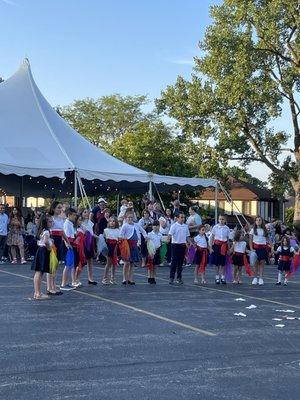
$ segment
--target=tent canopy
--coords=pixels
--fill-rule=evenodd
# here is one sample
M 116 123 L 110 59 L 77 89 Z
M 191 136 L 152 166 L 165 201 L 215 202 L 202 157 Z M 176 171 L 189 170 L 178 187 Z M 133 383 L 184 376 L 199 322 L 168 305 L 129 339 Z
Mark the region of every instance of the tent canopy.
M 72 128 L 52 107 L 43 96 L 32 77 L 29 61 L 25 59 L 19 69 L 12 77 L 0 84 L 0 135 L 1 139 L 0 156 L 0 174 L 8 175 L 12 180 L 15 175 L 20 176 L 55 178 L 65 178 L 67 172 L 77 171 L 80 177 L 90 181 L 94 180 L 120 182 L 138 182 L 144 184 L 151 182 L 160 185 L 203 187 L 217 187 L 217 181 L 213 179 L 190 178 L 156 175 L 132 166 L 119 160 L 93 145 Z

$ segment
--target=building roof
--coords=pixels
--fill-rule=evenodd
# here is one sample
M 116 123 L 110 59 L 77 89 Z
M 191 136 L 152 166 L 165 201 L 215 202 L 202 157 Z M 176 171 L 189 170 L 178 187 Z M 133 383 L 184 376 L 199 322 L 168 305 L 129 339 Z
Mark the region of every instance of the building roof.
M 228 180 L 228 184 L 230 188 L 230 194 L 233 200 L 240 200 L 244 201 L 259 200 L 275 201 L 277 200 L 272 194 L 271 190 L 264 188 L 260 188 L 248 182 L 243 181 L 235 178 L 231 176 Z M 214 190 L 207 189 L 202 192 L 201 197 L 202 200 L 215 200 L 215 195 Z M 219 190 L 218 199 L 221 200 L 227 200 L 223 192 Z

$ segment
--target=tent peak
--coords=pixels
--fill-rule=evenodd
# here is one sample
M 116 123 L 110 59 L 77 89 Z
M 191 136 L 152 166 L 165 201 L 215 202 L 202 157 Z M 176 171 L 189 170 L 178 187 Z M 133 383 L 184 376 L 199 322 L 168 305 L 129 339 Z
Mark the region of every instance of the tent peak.
M 22 62 L 21 66 L 26 67 L 30 69 L 30 62 L 28 58 L 26 57 L 25 57 Z

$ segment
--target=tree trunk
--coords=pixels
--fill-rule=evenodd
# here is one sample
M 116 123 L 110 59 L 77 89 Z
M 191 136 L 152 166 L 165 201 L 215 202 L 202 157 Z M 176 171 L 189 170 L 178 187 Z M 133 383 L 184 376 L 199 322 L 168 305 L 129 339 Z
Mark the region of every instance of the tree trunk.
M 295 192 L 295 198 L 294 215 L 293 222 L 295 230 L 296 235 L 299 240 L 300 238 L 300 179 L 298 182 L 294 183 L 293 187 Z

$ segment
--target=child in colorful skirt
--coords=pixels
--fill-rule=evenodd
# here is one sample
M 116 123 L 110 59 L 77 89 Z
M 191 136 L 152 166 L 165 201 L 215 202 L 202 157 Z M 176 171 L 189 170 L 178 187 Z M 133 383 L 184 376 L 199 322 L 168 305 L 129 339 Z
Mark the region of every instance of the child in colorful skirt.
M 242 284 L 242 268 L 244 265 L 246 272 L 249 276 L 253 276 L 253 272 L 249 264 L 246 253 L 247 243 L 244 239 L 244 235 L 242 231 L 239 230 L 235 232 L 234 241 L 231 249 L 232 253 L 232 261 L 234 268 L 234 277 L 233 284 Z
M 38 235 L 39 239 L 37 243 L 38 247 L 35 257 L 32 263 L 31 269 L 35 271 L 34 280 L 34 299 L 39 300 L 44 300 L 49 298 L 49 296 L 42 293 L 41 288 L 42 274 L 50 272 L 50 253 L 53 241 L 50 237 L 50 231 L 52 224 L 52 219 L 47 217 L 45 214 L 42 214 L 40 218 L 38 231 Z
M 288 274 L 291 270 L 291 265 L 293 257 L 295 253 L 295 249 L 290 245 L 290 240 L 288 236 L 283 236 L 281 240 L 281 245 L 277 248 L 276 252 L 279 256 L 278 269 L 278 280 L 276 284 L 277 285 L 281 285 L 282 278 L 284 273 L 284 280 L 283 285 L 285 285 L 286 286 L 288 282 L 287 278 Z
M 225 274 L 225 270 L 226 258 L 229 248 L 229 241 L 230 229 L 226 224 L 226 220 L 225 216 L 221 215 L 219 217 L 219 223 L 213 227 L 210 240 L 212 244 L 214 263 L 216 266 L 216 274 L 215 283 L 218 284 L 223 283 L 221 284 L 226 284 Z
M 111 284 L 116 285 L 116 271 L 118 264 L 118 259 L 119 251 L 118 246 L 120 234 L 118 219 L 113 216 L 109 218 L 107 228 L 104 229 L 104 238 L 106 242 L 108 249 L 108 253 L 107 260 L 102 281 L 102 284 L 107 285 Z
M 253 278 L 252 283 L 254 285 L 263 285 L 264 283 L 263 279 L 264 269 L 265 264 L 268 260 L 268 244 L 273 249 L 273 245 L 269 239 L 267 230 L 264 222 L 262 218 L 258 216 L 255 221 L 254 225 L 249 234 L 249 242 L 250 250 L 256 252 L 257 260 L 255 267 L 255 271 L 254 272 L 256 276 Z
M 194 284 L 199 284 L 198 277 L 200 274 L 201 278 L 201 284 L 206 284 L 205 275 L 206 267 L 208 263 L 208 256 L 211 251 L 211 247 L 209 246 L 209 242 L 205 232 L 205 225 L 200 225 L 198 233 L 194 238 L 194 242 L 197 248 L 194 261 L 196 265 L 194 273 Z
M 134 217 L 133 213 L 128 213 L 126 216 L 126 222 L 122 226 L 120 232 L 120 239 L 127 240 L 130 250 L 130 254 L 126 260 L 124 258 L 123 275 L 123 280 L 122 284 L 124 285 L 128 284 L 131 285 L 135 285 L 133 278 L 134 268 L 134 264 L 139 262 L 140 260 L 138 246 L 138 242 L 140 242 L 141 236 L 142 234 L 147 242 L 147 234 L 145 230 L 141 226 L 134 222 Z
M 89 218 L 90 213 L 88 209 L 84 209 L 81 214 L 81 220 L 82 218 L 81 227 L 84 231 L 84 248 L 87 265 L 88 279 L 88 285 L 97 285 L 97 283 L 94 279 L 93 274 L 93 260 L 95 256 L 95 241 L 98 237 L 94 232 L 94 224 Z
M 161 264 L 159 263 L 161 262 L 160 257 L 160 249 L 162 242 L 162 234 L 159 232 L 160 224 L 158 220 L 154 220 L 152 226 L 152 231 L 148 233 L 148 245 L 150 241 L 153 243 L 154 250 L 153 248 L 153 254 L 149 254 L 149 251 L 148 254 L 147 260 L 148 276 L 148 283 L 152 284 L 156 284 L 156 279 L 155 281 L 156 273 L 156 267 Z

